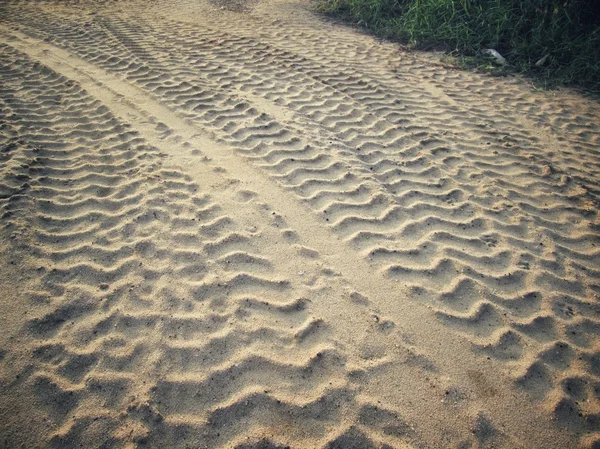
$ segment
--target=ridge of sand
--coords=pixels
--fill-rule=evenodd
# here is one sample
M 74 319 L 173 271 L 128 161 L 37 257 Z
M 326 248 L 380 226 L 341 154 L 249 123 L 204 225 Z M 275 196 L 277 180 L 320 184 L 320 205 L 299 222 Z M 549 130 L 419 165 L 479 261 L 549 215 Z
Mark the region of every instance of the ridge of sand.
M 398 60 L 392 48 L 317 21 L 270 19 L 260 6 L 251 14 L 213 12 L 197 17 L 189 11 L 210 6 L 179 3 L 188 17 L 161 18 L 163 5 L 138 12 L 133 1 L 131 13 L 109 4 L 87 14 L 87 8 L 21 3 L 3 6 L 1 23 L 3 144 L 2 203 L 4 245 L 28 288 L 6 298 L 32 304 L 23 326 L 13 326 L 2 353 L 5 428 L 2 437 L 9 446 L 28 438 L 31 445 L 69 447 L 81 444 L 223 447 L 548 447 L 592 446 L 597 431 L 597 313 L 598 243 L 596 215 L 598 125 L 595 104 L 581 100 L 573 120 L 563 117 L 569 95 L 551 101 L 523 91 L 522 85 L 444 69 L 424 59 Z M 46 424 L 27 436 L 18 422 L 26 416 Z

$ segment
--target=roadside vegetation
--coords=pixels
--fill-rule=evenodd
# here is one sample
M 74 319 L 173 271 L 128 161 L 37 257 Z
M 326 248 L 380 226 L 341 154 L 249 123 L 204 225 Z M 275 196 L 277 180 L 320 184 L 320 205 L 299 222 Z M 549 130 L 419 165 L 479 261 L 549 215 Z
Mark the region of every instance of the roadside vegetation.
M 320 10 L 365 28 L 382 37 L 398 40 L 415 49 L 444 49 L 464 66 L 479 67 L 496 73 L 519 72 L 534 76 L 546 86 L 561 85 L 571 85 L 583 87 L 596 91 L 600 90 L 600 0 L 316 0 Z M 485 52 L 490 49 L 496 50 L 505 60 L 494 58 Z

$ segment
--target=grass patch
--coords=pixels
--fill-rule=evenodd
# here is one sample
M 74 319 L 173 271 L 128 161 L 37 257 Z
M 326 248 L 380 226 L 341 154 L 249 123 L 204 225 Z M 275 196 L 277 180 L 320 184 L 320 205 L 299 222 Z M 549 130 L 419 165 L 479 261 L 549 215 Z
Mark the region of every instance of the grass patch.
M 495 48 L 506 60 L 509 66 L 491 71 L 501 72 L 512 71 L 532 75 L 548 87 L 558 84 L 580 86 L 596 91 L 600 90 L 600 0 L 316 0 L 320 10 L 365 28 L 380 36 L 400 41 L 418 49 L 441 49 L 458 54 L 465 65 L 490 66 L 483 63 L 482 51 Z

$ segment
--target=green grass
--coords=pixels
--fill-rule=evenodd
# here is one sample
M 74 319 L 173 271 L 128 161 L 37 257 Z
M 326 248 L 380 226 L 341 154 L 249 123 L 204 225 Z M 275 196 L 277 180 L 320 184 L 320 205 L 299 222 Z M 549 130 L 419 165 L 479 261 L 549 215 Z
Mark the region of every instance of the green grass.
M 501 69 L 495 68 L 496 72 L 516 71 L 534 76 L 546 86 L 561 84 L 580 86 L 596 91 L 600 90 L 600 0 L 316 0 L 320 10 L 334 15 L 365 28 L 380 36 L 402 41 L 415 49 L 443 49 L 458 55 L 465 65 L 490 66 L 480 55 L 483 49 L 495 49 L 507 59 L 509 66 Z M 535 64 L 547 54 L 544 64 Z

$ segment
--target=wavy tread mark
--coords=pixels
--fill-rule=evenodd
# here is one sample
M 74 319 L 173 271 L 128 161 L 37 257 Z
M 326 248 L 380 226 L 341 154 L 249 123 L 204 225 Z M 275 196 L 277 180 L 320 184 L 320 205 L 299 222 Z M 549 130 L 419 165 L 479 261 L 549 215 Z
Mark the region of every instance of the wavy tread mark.
M 481 83 L 476 94 L 506 99 L 519 89 L 510 83 L 488 90 L 494 84 L 472 76 L 433 68 L 416 60 L 382 77 L 368 67 L 382 64 L 388 54 L 342 41 L 336 48 L 352 48 L 357 61 L 340 60 L 333 52 L 322 52 L 324 45 L 313 32 L 288 30 L 275 22 L 269 29 L 275 37 L 265 42 L 251 38 L 251 28 L 216 27 L 200 30 L 184 21 L 160 25 L 129 21 L 109 13 L 91 22 L 89 27 L 32 17 L 20 18 L 34 35 L 50 36 L 86 60 L 122 75 L 213 133 L 217 139 L 235 147 L 310 204 L 322 220 L 378 264 L 382 271 L 414 285 L 415 297 L 431 300 L 443 321 L 479 338 L 484 316 L 488 317 L 486 334 L 501 337 L 481 343 L 489 353 L 535 366 L 546 350 L 526 331 L 529 321 L 548 326 L 546 333 L 570 323 L 576 314 L 597 323 L 594 313 L 598 273 L 596 212 L 592 206 L 598 202 L 597 129 L 589 121 L 571 125 L 555 111 L 536 112 L 522 97 L 486 106 L 465 96 L 464 83 Z M 569 132 L 565 151 L 549 155 L 535 133 L 523 128 L 500 103 L 513 104 L 535 120 L 548 123 L 540 114 L 547 114 L 553 128 Z M 269 115 L 236 92 L 246 92 L 293 112 L 303 125 L 303 130 L 275 114 Z M 432 79 L 432 89 L 420 89 L 414 79 L 421 76 Z M 449 79 L 456 84 L 445 98 L 435 98 Z M 556 376 L 547 376 L 553 390 L 563 394 Z M 537 320 L 551 311 L 557 315 L 553 324 Z M 591 363 L 583 364 L 582 369 L 596 382 Z M 526 340 L 528 351 L 505 349 L 518 346 Z M 433 104 L 445 113 L 431 113 Z M 568 406 L 557 404 L 557 414 Z M 303 39 L 315 45 L 297 45 Z M 586 351 L 576 344 L 581 358 Z M 428 291 L 422 285 L 440 286 Z M 499 92 L 508 85 L 510 94 Z M 585 117 L 595 117 L 591 109 Z M 561 331 L 561 339 L 571 338 Z
M 311 316 L 309 299 L 297 297 L 297 288 L 288 280 L 279 278 L 273 263 L 247 244 L 255 237 L 239 231 L 235 219 L 229 216 L 182 173 L 162 168 L 160 153 L 123 125 L 77 85 L 1 43 L 0 74 L 0 109 L 4 118 L 0 136 L 5 163 L 0 174 L 3 195 L 0 204 L 4 230 L 28 235 L 21 244 L 36 257 L 41 281 L 36 295 L 47 300 L 46 312 L 28 321 L 27 328 L 37 339 L 28 380 L 58 429 L 49 437 L 52 446 L 76 447 L 101 432 L 105 443 L 117 448 L 135 444 L 180 444 L 191 436 L 181 432 L 183 422 L 210 447 L 233 445 L 245 433 L 279 421 L 273 417 L 291 414 L 304 420 L 303 429 L 326 440 L 331 431 L 343 432 L 347 422 L 338 411 L 331 412 L 325 428 L 322 418 L 327 403 L 343 403 L 351 410 L 359 408 L 356 388 L 348 381 L 347 355 L 337 350 L 327 330 L 328 324 Z M 61 99 L 60 103 L 45 104 L 45 97 Z M 278 379 L 278 389 L 266 391 Z M 301 433 L 293 436 L 300 445 Z

